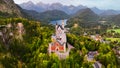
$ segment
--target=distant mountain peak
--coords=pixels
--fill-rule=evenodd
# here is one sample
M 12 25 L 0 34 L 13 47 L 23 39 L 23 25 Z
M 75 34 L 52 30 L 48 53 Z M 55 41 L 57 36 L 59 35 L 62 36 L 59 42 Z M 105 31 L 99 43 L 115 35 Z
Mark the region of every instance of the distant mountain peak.
M 27 3 L 32 4 L 33 2 L 32 1 L 28 1 Z
M 35 4 L 31 1 L 29 1 L 23 4 L 29 4 L 30 5 Z
M 73 5 L 68 5 L 71 7 L 76 7 Z
M 39 2 L 35 5 L 46 5 L 42 2 Z
M 50 5 L 63 5 L 61 3 L 55 2 L 57 3 L 53 3 Z

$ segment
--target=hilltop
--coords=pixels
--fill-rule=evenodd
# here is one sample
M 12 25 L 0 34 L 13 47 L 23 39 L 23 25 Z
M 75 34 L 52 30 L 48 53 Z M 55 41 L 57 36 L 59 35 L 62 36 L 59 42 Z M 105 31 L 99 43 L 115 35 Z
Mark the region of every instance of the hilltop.
M 16 4 L 15 4 L 13 0 L 0 0 L 0 15 L 4 17 L 7 15 L 7 17 L 22 17 L 22 15 L 19 9 Z

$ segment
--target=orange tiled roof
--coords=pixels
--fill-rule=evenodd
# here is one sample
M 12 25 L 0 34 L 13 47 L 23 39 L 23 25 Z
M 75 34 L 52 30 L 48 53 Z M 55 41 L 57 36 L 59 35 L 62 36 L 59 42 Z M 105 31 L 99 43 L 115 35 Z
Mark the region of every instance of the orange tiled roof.
M 52 51 L 56 50 L 57 47 L 58 49 L 58 51 L 63 51 L 64 50 L 64 46 L 59 44 L 60 43 L 56 42 L 52 44 L 54 45 L 51 46 L 51 50 L 54 50 Z

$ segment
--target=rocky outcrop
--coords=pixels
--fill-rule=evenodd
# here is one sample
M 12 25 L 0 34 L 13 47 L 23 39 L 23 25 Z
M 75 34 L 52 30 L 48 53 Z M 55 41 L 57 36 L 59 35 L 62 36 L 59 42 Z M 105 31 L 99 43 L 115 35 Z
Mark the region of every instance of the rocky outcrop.
M 22 15 L 16 4 L 15 4 L 13 0 L 0 0 L 0 12 L 5 13 L 9 13 L 7 14 L 14 15 L 16 17 L 21 17 Z

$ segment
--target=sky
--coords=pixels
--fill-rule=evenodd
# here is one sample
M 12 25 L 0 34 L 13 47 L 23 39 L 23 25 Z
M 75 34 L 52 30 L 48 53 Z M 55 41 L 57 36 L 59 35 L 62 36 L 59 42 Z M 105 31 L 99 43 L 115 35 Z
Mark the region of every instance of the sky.
M 120 0 L 13 0 L 16 2 L 14 3 L 20 4 L 26 2 L 31 1 L 36 4 L 36 3 L 41 2 L 48 4 L 49 2 L 49 4 L 58 2 L 63 4 L 66 5 L 72 5 L 76 6 L 81 5 L 89 7 L 96 7 L 102 9 L 109 9 L 120 10 Z

